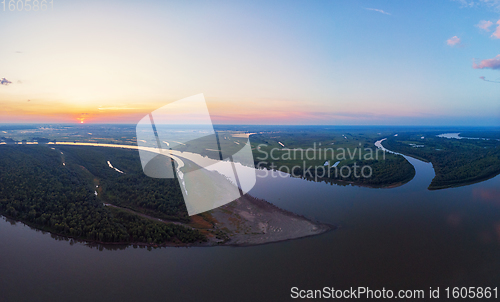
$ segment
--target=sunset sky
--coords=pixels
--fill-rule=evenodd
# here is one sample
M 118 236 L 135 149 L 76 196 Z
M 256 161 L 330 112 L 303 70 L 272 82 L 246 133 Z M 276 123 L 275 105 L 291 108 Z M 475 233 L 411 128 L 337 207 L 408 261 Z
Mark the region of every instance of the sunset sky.
M 225 124 L 346 124 L 375 125 L 500 125 L 500 0 L 448 1 L 209 1 L 54 1 L 53 8 L 46 11 L 10 11 L 0 8 L 0 123 L 21 122 L 59 123 L 136 123 L 146 114 L 173 101 L 201 93 L 205 96 L 213 122 Z

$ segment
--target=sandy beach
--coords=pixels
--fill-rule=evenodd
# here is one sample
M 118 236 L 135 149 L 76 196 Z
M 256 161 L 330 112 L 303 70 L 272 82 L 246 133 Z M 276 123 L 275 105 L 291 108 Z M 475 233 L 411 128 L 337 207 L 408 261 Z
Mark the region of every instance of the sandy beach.
M 215 229 L 224 232 L 230 239 L 221 243 L 219 239 L 219 244 L 235 246 L 257 245 L 294 239 L 316 235 L 335 229 L 335 226 L 314 222 L 303 217 L 279 208 L 264 200 L 255 198 L 247 194 L 236 200 L 228 204 L 207 213 L 211 218 Z

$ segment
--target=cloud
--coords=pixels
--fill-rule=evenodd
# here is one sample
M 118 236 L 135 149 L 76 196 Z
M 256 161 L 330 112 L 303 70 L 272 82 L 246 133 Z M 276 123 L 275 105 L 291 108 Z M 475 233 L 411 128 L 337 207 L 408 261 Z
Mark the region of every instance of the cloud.
M 479 0 L 480 4 L 483 4 L 488 7 L 491 8 L 497 12 L 500 12 L 500 0 Z
M 482 80 L 488 82 L 496 83 L 500 83 L 500 81 L 495 81 L 487 80 L 484 76 L 480 76 L 482 77 L 478 77 Z
M 493 22 L 484 20 L 482 20 L 477 24 L 475 26 L 487 32 L 491 31 L 490 30 L 489 28 L 493 25 Z
M 477 4 L 473 1 L 461 0 L 454 0 L 457 2 L 461 3 L 461 7 L 472 7 Z
M 12 82 L 8 80 L 5 78 L 1 78 L 0 81 L 0 85 L 8 85 L 12 83 Z
M 500 54 L 495 57 L 496 58 L 482 60 L 478 65 L 476 62 L 473 62 L 473 66 L 471 66 L 475 69 L 486 69 L 484 68 L 491 69 L 500 69 Z
M 370 8 L 364 8 L 367 10 L 375 11 L 383 14 L 390 15 L 391 15 L 390 13 L 383 11 L 385 10 Z
M 461 39 L 456 36 L 453 37 L 447 40 L 447 44 L 451 46 L 460 45 L 461 41 Z
M 469 0 L 453 0 L 460 3 L 462 8 L 469 8 L 485 6 L 486 7 L 492 9 L 497 12 L 500 12 L 500 0 L 477 0 L 473 1 Z
M 498 26 L 494 33 L 490 36 L 497 39 L 500 39 L 500 20 L 497 21 Z
M 99 107 L 98 110 L 136 110 L 140 108 L 127 107 L 123 107 L 119 106 L 121 107 Z

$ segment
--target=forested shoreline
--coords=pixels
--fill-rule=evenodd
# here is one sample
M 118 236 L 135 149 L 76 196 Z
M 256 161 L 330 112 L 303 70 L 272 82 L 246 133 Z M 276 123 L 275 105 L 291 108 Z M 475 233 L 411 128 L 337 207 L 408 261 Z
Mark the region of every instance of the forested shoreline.
M 333 183 L 340 185 L 347 184 L 377 188 L 382 187 L 390 187 L 403 184 L 411 180 L 415 174 L 415 168 L 403 157 L 398 155 L 386 154 L 377 149 L 374 145 L 375 141 L 390 134 L 386 129 L 379 133 L 376 129 L 367 129 L 343 128 L 335 129 L 308 128 L 290 129 L 284 128 L 277 131 L 260 132 L 252 135 L 252 142 L 255 167 L 282 171 L 293 176 L 315 181 Z
M 151 179 L 152 183 L 134 197 L 122 189 L 137 178 L 139 187 L 145 180 L 141 180 L 142 173 L 133 174 L 133 170 L 123 175 L 107 167 L 110 173 L 104 169 L 107 164 L 100 161 L 106 152 L 87 148 L 62 148 L 52 149 L 47 146 L 0 145 L 0 213 L 47 231 L 74 238 L 90 241 L 116 243 L 142 243 L 159 245 L 164 244 L 185 244 L 206 241 L 206 237 L 197 230 L 180 225 L 153 221 L 124 211 L 104 206 L 103 199 L 95 195 L 96 189 L 108 196 L 113 196 L 116 190 L 123 192 L 117 198 L 126 194 L 130 197 L 122 202 L 141 205 L 155 213 L 155 206 L 159 214 L 185 221 L 188 213 L 181 207 L 177 196 L 183 196 L 172 178 L 172 185 L 165 187 L 156 182 L 157 189 L 154 193 L 168 191 L 167 198 L 151 200 L 143 204 L 139 201 L 149 188 L 155 185 L 154 181 L 170 181 Z M 123 150 L 111 152 L 110 156 L 118 162 L 121 154 L 123 162 L 129 161 L 134 162 L 134 155 Z M 96 188 L 96 180 L 103 183 L 106 188 Z M 78 162 L 84 159 L 94 158 L 95 162 Z M 112 188 L 118 184 L 123 184 L 123 187 Z M 79 153 L 85 153 L 85 157 Z
M 430 133 L 401 133 L 396 136 L 389 137 L 384 143 L 384 146 L 393 151 L 401 153 L 432 163 L 436 174 L 428 189 L 440 189 L 470 184 L 488 179 L 500 174 L 500 142 L 495 139 L 450 139 L 436 136 L 437 132 Z M 477 135 L 481 135 L 481 133 L 473 133 Z

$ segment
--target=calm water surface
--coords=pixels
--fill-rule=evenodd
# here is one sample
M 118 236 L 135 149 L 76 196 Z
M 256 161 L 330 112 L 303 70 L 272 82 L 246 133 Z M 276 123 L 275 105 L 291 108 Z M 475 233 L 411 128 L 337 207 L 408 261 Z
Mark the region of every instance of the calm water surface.
M 332 185 L 291 178 L 272 177 L 258 178 L 257 185 L 249 194 L 268 200 L 280 207 L 319 221 L 342 225 L 339 230 L 313 237 L 253 247 L 167 248 L 150 250 L 130 247 L 120 250 L 90 248 L 80 243 L 71 245 L 69 241 L 54 240 L 49 234 L 36 231 L 22 224 L 0 219 L 0 301 L 286 301 L 290 300 L 290 288 L 296 286 L 302 289 L 321 289 L 327 285 L 342 289 L 361 286 L 392 289 L 427 289 L 431 286 L 500 286 L 500 177 L 469 186 L 435 191 L 426 190 L 434 175 L 431 164 L 408 158 L 416 169 L 416 177 L 410 182 L 398 188 L 382 189 Z

